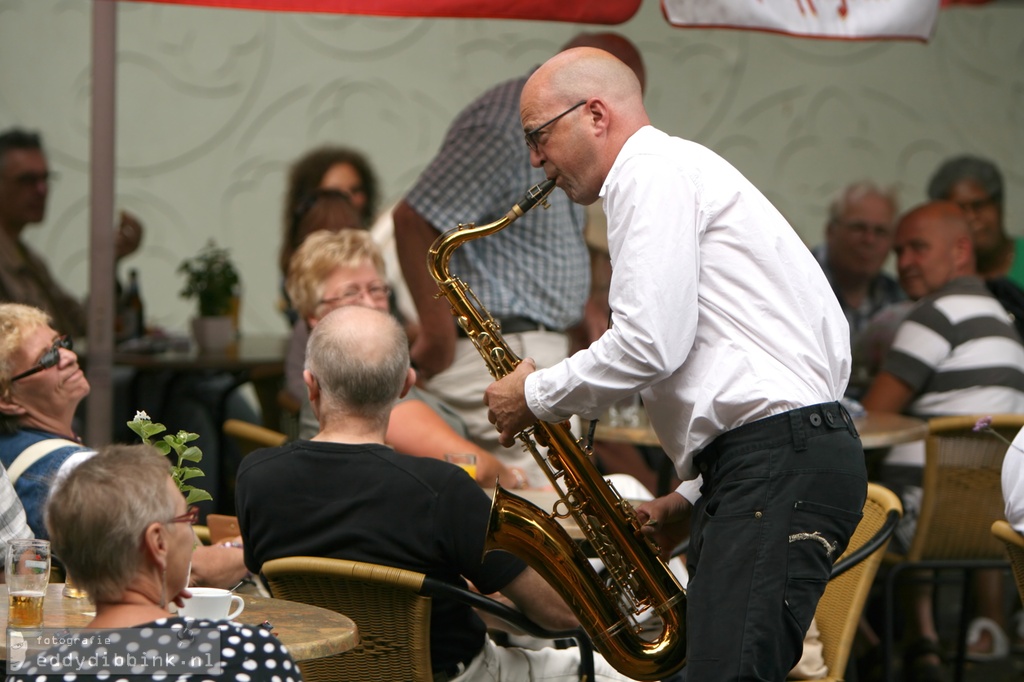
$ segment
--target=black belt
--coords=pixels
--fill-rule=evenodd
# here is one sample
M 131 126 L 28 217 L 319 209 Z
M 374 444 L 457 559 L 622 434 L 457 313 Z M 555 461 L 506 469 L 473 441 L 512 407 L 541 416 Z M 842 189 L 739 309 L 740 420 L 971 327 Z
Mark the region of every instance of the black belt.
M 860 438 L 852 418 L 840 402 L 832 402 L 795 409 L 742 425 L 720 435 L 694 458 L 695 467 L 704 475 L 713 468 L 720 454 L 727 449 L 743 451 L 750 451 L 790 441 L 798 451 L 804 449 L 806 439 L 820 432 L 840 429 L 848 431 L 853 437 Z
M 509 316 L 494 319 L 500 325 L 500 331 L 504 334 L 511 334 L 535 331 L 552 331 L 551 328 L 529 318 L 521 316 Z M 467 334 L 460 326 L 456 325 L 457 329 L 457 334 L 461 337 L 468 338 Z

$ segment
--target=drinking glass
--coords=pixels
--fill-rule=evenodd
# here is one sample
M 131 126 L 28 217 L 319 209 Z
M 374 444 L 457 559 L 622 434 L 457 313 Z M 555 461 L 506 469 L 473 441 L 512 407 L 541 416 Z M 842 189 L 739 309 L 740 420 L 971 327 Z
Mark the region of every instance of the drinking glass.
M 472 453 L 450 453 L 444 455 L 446 461 L 457 465 L 464 469 L 475 481 L 477 468 L 476 455 Z
M 82 599 L 88 597 L 87 593 L 79 587 L 75 585 L 71 574 L 65 570 L 65 584 L 62 593 L 63 597 L 74 599 Z
M 9 542 L 5 565 L 5 577 L 9 592 L 8 627 L 14 629 L 37 628 L 42 627 L 43 615 L 43 602 L 48 582 L 51 562 L 49 540 L 13 540 Z

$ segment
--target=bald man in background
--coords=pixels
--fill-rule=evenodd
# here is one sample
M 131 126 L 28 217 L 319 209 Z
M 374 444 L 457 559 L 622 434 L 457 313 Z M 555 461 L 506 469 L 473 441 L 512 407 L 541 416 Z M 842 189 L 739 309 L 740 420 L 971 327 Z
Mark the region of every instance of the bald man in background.
M 915 304 L 899 327 L 881 368 L 862 401 L 868 412 L 901 412 L 925 419 L 939 416 L 1014 413 L 1024 413 L 1024 347 L 1008 314 L 977 273 L 971 230 L 966 214 L 952 201 L 933 201 L 910 210 L 898 223 L 894 244 L 901 287 Z M 920 442 L 892 448 L 886 456 L 880 480 L 900 495 L 905 513 L 894 535 L 893 550 L 906 553 L 914 536 L 921 504 L 924 444 Z M 942 665 L 933 612 L 930 586 L 919 586 L 908 606 L 907 667 L 918 671 Z M 1004 626 L 998 581 L 979 574 L 979 612 L 1000 626 Z

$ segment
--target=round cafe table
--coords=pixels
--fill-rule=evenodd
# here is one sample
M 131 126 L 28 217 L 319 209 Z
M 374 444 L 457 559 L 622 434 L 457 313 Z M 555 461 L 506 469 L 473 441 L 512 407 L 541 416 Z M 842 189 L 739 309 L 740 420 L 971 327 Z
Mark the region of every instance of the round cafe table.
M 244 612 L 235 620 L 248 624 L 271 623 L 273 633 L 287 648 L 296 661 L 316 659 L 348 651 L 359 643 L 358 628 L 349 617 L 330 610 L 306 604 L 253 595 L 241 594 L 245 601 Z M 62 596 L 63 583 L 51 583 L 48 587 L 43 609 L 43 628 L 84 628 L 95 616 L 94 607 L 87 599 L 70 599 Z M 7 631 L 7 608 L 0 608 L 0 629 Z M 7 638 L 0 639 L 0 658 L 7 659 Z M 0 585 L 0 605 L 8 602 L 7 585 Z
M 927 421 L 895 413 L 872 412 L 853 420 L 866 450 L 887 447 L 898 444 L 922 440 L 926 439 L 928 432 Z M 595 440 L 602 440 L 610 442 L 629 443 L 636 445 L 659 447 L 660 443 L 648 420 L 643 418 L 641 425 L 635 427 L 617 426 L 610 426 L 606 420 L 599 421 L 595 431 Z

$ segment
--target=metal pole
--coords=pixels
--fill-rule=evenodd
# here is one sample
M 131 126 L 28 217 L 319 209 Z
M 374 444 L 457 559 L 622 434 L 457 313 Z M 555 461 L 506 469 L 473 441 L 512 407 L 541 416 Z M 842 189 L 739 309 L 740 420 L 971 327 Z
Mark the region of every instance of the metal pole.
M 114 342 L 114 243 L 112 227 L 114 223 L 114 185 L 116 78 L 116 0 L 93 0 L 92 45 L 92 80 L 90 152 L 90 260 L 88 318 L 88 377 L 92 390 L 87 405 L 86 442 L 93 448 L 110 442 L 112 425 L 112 366 Z

